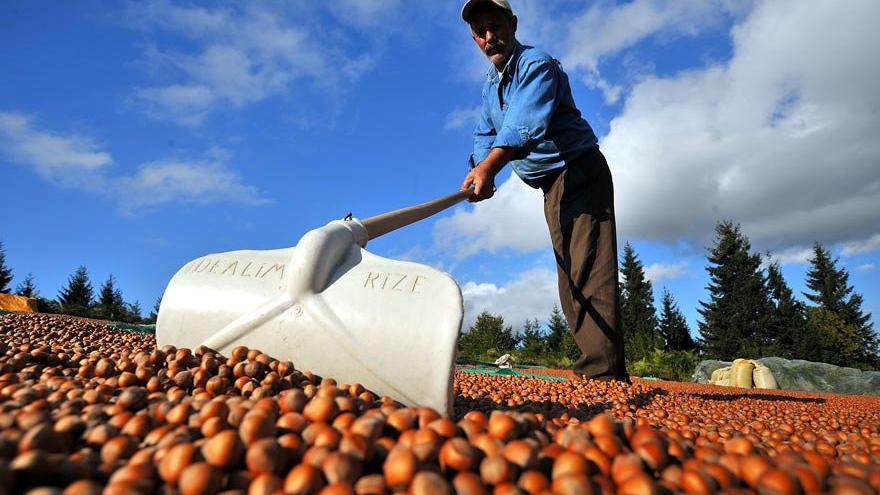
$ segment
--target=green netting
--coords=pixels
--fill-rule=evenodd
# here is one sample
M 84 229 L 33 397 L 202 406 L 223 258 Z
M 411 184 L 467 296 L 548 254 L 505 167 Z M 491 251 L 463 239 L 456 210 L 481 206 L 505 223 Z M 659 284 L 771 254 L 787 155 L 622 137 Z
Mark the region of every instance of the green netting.
M 510 369 L 493 369 L 482 367 L 471 367 L 469 368 L 460 368 L 460 371 L 471 373 L 476 373 L 491 376 L 515 376 L 527 378 L 536 378 L 551 381 L 567 381 L 567 378 L 558 376 L 537 374 L 535 373 L 520 372 Z
M 490 367 L 490 368 L 495 366 L 495 362 L 486 362 L 480 361 L 465 357 L 458 357 L 455 362 L 460 365 L 470 365 L 475 366 Z M 518 364 L 514 366 L 515 368 L 532 369 L 547 369 L 547 367 L 542 365 L 532 365 Z
M 136 332 L 145 333 L 155 334 L 155 325 L 140 325 L 117 322 L 115 322 L 107 325 L 107 326 L 127 331 L 132 331 Z
M 460 365 L 486 366 L 494 366 L 494 363 L 490 362 L 484 362 L 465 357 L 458 357 L 455 362 Z

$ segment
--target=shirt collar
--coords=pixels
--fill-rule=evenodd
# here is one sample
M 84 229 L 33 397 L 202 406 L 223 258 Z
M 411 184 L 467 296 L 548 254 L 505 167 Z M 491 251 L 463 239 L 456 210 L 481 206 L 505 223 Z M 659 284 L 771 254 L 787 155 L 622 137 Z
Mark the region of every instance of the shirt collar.
M 522 46 L 517 39 L 514 39 L 515 45 L 510 57 L 504 67 L 500 72 L 493 66 L 490 68 L 489 77 L 493 82 L 502 80 L 505 76 L 510 74 L 510 67 L 516 64 L 516 62 L 522 50 Z

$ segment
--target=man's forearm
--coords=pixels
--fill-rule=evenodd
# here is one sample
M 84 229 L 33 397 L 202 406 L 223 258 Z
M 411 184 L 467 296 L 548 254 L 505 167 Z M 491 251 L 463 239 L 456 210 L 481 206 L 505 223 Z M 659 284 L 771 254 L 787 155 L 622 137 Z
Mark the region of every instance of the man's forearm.
M 499 173 L 506 165 L 516 157 L 519 149 L 506 147 L 495 147 L 497 148 L 492 148 L 487 156 L 478 166 L 485 167 L 487 172 L 493 177 Z

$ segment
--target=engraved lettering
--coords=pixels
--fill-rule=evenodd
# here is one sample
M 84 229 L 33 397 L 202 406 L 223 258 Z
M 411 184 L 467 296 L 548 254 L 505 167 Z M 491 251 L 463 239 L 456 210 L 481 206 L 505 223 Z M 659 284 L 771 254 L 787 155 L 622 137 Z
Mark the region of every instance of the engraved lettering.
M 202 265 L 202 262 L 200 262 L 198 267 L 196 267 L 195 271 L 199 273 L 203 272 L 209 268 L 210 266 L 210 258 L 204 258 L 202 261 L 206 264 Z
M 208 271 L 210 273 L 214 273 L 214 271 L 216 268 L 221 262 L 221 260 L 218 260 L 213 263 Z
M 366 288 L 368 284 L 371 289 L 375 289 L 374 283 L 381 275 L 381 273 L 377 273 L 369 272 L 366 279 L 364 284 L 364 288 Z
M 265 278 L 271 275 L 278 274 L 279 278 L 283 280 L 286 268 L 286 264 L 280 263 L 262 263 L 255 274 L 250 268 L 257 262 L 238 259 L 229 259 L 204 257 L 190 262 L 181 269 L 186 273 L 210 273 L 222 276 L 237 276 L 251 278 Z M 377 273 L 374 278 L 381 276 L 381 273 Z M 243 265 L 243 269 L 239 270 L 239 265 Z
M 284 279 L 283 278 L 285 265 L 274 264 L 262 274 L 261 278 L 265 278 L 269 273 L 273 271 L 280 272 L 280 278 Z
M 231 270 L 232 272 L 232 276 L 234 276 L 236 272 L 238 264 L 237 260 L 229 264 L 221 273 L 221 275 L 225 274 Z
M 391 290 L 398 291 L 402 292 L 403 290 L 398 288 L 403 281 L 407 278 L 407 274 L 403 274 L 401 278 L 392 286 Z
M 413 282 L 411 290 L 411 293 L 417 294 L 421 294 L 421 292 L 417 290 L 420 286 L 420 282 L 424 280 L 425 280 L 425 278 L 421 276 L 416 276 Z
M 363 286 L 366 289 L 381 290 L 400 292 L 408 292 L 414 294 L 421 294 L 421 289 L 424 283 L 427 279 L 422 276 L 411 276 L 411 274 L 397 273 L 375 272 L 370 271 L 366 274 Z

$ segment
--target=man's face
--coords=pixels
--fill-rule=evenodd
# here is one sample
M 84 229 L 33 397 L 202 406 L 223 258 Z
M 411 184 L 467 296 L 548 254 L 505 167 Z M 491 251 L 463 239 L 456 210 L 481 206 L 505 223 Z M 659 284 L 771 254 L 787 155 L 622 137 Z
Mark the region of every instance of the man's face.
M 514 49 L 517 20 L 515 16 L 510 16 L 500 9 L 481 9 L 471 14 L 470 23 L 473 39 L 481 50 L 499 71 L 503 69 Z

